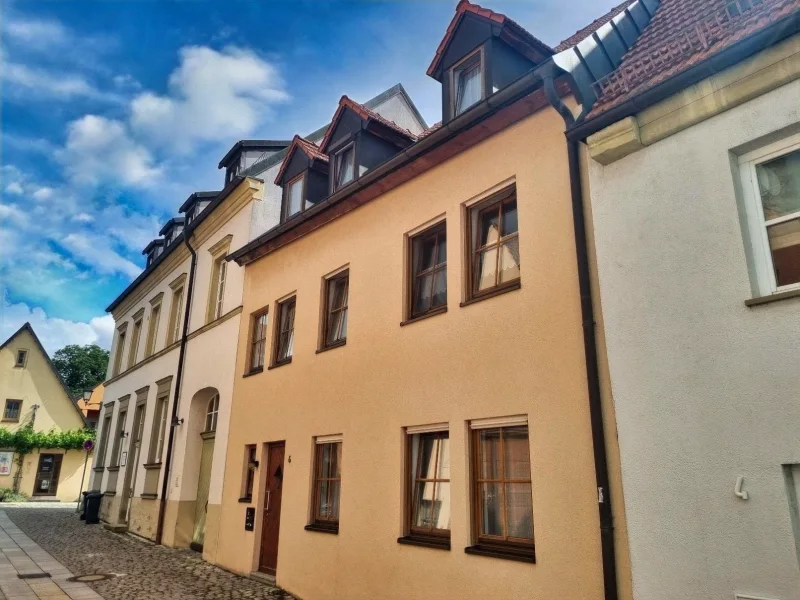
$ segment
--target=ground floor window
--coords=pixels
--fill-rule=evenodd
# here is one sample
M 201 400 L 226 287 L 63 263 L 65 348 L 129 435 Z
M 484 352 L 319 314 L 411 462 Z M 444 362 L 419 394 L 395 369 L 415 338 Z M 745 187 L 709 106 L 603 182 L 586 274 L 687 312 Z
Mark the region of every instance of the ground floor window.
M 314 478 L 313 515 L 312 524 L 318 527 L 338 531 L 339 523 L 341 476 L 342 443 L 340 439 L 325 437 L 316 439 Z
M 410 537 L 449 547 L 450 527 L 450 450 L 448 431 L 431 431 L 415 433 L 412 428 L 408 433 L 408 487 L 409 491 L 407 512 L 408 516 L 407 532 Z

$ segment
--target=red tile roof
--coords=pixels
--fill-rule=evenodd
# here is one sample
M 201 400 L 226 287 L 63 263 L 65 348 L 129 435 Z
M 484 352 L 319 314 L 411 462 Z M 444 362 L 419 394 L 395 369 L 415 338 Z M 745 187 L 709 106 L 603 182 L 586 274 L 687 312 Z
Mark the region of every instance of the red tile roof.
M 560 52 L 569 48 L 577 44 L 584 39 L 588 37 L 616 16 L 625 10 L 635 0 L 626 0 L 608 12 L 563 41 L 555 48 L 556 52 Z
M 441 128 L 442 122 L 440 121 L 421 132 L 418 137 L 420 140 L 428 136 L 436 131 Z
M 288 149 L 275 180 L 275 184 L 279 185 L 295 151 L 299 149 L 303 152 L 310 158 L 328 162 L 328 156 L 321 152 L 316 144 L 297 135 L 295 135 Z
M 417 141 L 417 136 L 410 131 L 385 118 L 361 104 L 356 102 L 344 94 L 341 98 L 336 112 L 325 134 L 319 145 L 321 151 L 325 150 L 335 129 L 337 124 L 345 109 L 349 108 L 357 114 L 363 119 L 370 119 L 376 121 L 413 141 Z
M 625 56 L 619 68 L 599 83 L 600 97 L 588 116 L 592 118 L 682 72 L 793 13 L 800 11 L 800 0 L 686 0 L 663 0 L 653 18 L 633 47 Z
M 503 14 L 482 7 L 467 0 L 460 0 L 456 8 L 456 12 L 447 29 L 445 34 L 438 47 L 434 57 L 427 71 L 428 76 L 433 76 L 464 14 L 469 13 L 497 23 L 508 29 L 504 39 L 526 55 L 525 49 L 533 50 L 534 58 L 541 57 L 542 53 L 549 55 L 553 53 L 553 49 L 530 33 L 517 23 Z

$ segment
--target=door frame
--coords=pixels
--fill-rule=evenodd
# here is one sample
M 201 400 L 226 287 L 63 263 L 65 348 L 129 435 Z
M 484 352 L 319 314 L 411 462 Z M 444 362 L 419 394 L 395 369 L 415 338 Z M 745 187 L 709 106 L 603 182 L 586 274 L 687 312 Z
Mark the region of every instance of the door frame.
M 264 512 L 266 497 L 265 489 L 270 469 L 269 460 L 271 447 L 284 447 L 283 465 L 286 461 L 286 440 L 263 442 L 261 460 L 259 464 L 262 466 L 259 478 L 260 485 L 259 492 L 259 498 L 257 506 L 257 525 L 255 533 L 257 533 L 255 548 L 252 572 L 261 574 L 270 577 L 272 576 L 261 570 L 261 552 L 263 544 Z M 284 480 L 286 471 L 285 466 L 283 466 Z
M 129 524 L 130 511 L 134 494 L 141 448 L 144 435 L 144 426 L 147 410 L 147 396 L 137 402 L 134 408 L 134 415 L 131 429 L 128 439 L 127 457 L 118 517 L 118 522 Z
M 198 479 L 195 494 L 195 510 L 192 519 L 192 535 L 190 541 L 189 548 L 202 554 L 204 547 L 204 543 L 202 544 L 194 541 L 194 529 L 197 523 L 197 513 L 198 509 L 197 502 L 197 491 L 199 491 L 202 478 L 202 472 L 203 464 L 202 460 L 204 449 L 204 444 L 209 440 L 213 441 L 209 466 L 209 487 L 212 480 L 210 480 L 213 470 L 213 463 L 216 444 L 216 431 L 214 431 L 202 432 L 200 435 L 201 440 L 200 451 L 201 456 L 198 468 Z M 207 513 L 208 499 L 204 508 L 207 518 Z M 206 523 L 204 522 L 203 532 L 205 536 L 205 527 Z
M 36 469 L 34 473 L 34 484 L 31 497 L 57 497 L 58 486 L 60 478 L 60 473 L 63 463 L 63 459 L 64 453 L 52 452 L 53 451 L 43 452 L 39 449 L 38 458 L 36 465 Z M 38 484 L 40 480 L 39 476 L 41 463 L 44 456 L 53 456 L 52 468 L 49 487 L 47 493 L 37 492 Z M 56 474 L 55 481 L 55 492 L 51 492 L 52 488 L 53 474 Z M 60 461 L 55 458 L 60 456 Z M 56 470 L 56 463 L 58 463 L 58 467 Z

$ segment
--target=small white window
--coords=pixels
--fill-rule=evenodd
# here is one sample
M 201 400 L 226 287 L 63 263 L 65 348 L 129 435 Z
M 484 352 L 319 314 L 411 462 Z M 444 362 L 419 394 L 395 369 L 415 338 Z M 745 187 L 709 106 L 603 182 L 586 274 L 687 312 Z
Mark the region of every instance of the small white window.
M 205 432 L 216 432 L 219 407 L 219 395 L 215 394 L 208 403 L 205 427 Z
M 479 49 L 454 66 L 452 70 L 453 116 L 458 116 L 483 99 L 484 94 L 483 71 L 483 60 L 482 49 Z
M 350 182 L 354 179 L 354 162 L 355 154 L 354 145 L 350 145 L 337 153 L 334 162 L 335 168 L 334 191 L 339 189 Z
M 742 156 L 739 160 L 747 221 L 747 226 L 752 252 L 758 291 L 762 296 L 800 288 L 800 134 L 787 139 Z

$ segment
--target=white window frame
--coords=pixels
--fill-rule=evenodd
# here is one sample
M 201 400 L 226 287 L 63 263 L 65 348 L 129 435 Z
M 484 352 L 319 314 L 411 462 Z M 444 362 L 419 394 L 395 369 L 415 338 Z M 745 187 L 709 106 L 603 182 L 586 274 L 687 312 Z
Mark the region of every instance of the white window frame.
M 800 149 L 800 134 L 796 134 L 742 155 L 738 159 L 744 203 L 747 230 L 752 251 L 755 281 L 759 294 L 763 296 L 800 289 L 800 283 L 781 286 L 777 285 L 767 229 L 756 172 L 756 166 L 763 163 Z M 768 221 L 770 226 L 800 218 L 800 211 Z

